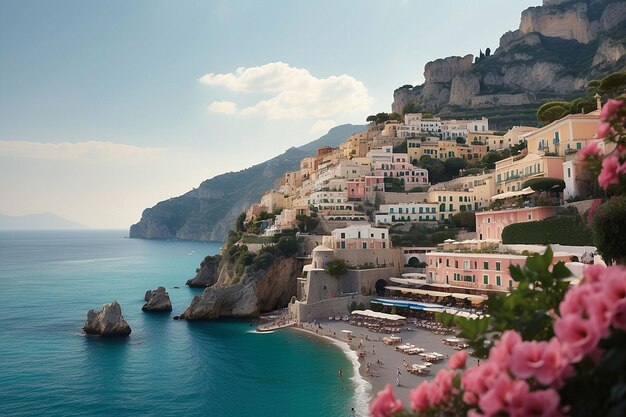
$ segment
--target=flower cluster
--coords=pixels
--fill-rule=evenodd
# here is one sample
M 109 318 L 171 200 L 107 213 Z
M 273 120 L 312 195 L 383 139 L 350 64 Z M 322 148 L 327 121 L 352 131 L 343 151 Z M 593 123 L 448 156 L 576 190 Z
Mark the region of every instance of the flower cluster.
M 623 174 L 626 174 L 626 100 L 615 100 L 611 99 L 604 105 L 600 114 L 600 123 L 596 133 L 597 141 L 590 142 L 587 146 L 580 151 L 578 157 L 582 160 L 586 162 L 587 167 L 591 172 L 598 173 L 598 183 L 602 188 L 607 189 L 613 185 L 619 185 Z M 612 149 L 604 156 L 598 141 L 603 139 L 607 144 L 607 149 Z
M 531 416 L 560 417 L 568 415 L 574 406 L 565 393 L 576 392 L 578 396 L 585 396 L 586 390 L 577 385 L 580 380 L 576 374 L 586 372 L 584 380 L 593 381 L 594 366 L 600 362 L 604 355 L 612 354 L 610 344 L 601 344 L 618 332 L 623 336 L 626 331 L 626 267 L 621 266 L 607 267 L 596 265 L 585 268 L 583 283 L 569 290 L 560 304 L 553 327 L 555 336 L 547 341 L 523 340 L 518 332 L 511 330 L 504 332 L 489 352 L 487 363 L 462 371 L 468 354 L 463 350 L 450 359 L 449 369 L 441 370 L 433 380 L 424 382 L 412 391 L 409 398 L 415 416 L 466 415 L 472 417 L 510 416 L 514 417 Z M 398 412 L 405 412 L 402 404 L 394 396 L 389 385 L 371 404 L 370 412 L 373 417 L 388 417 Z M 606 404 L 611 390 L 607 388 L 605 393 L 590 392 L 586 395 L 597 397 Z M 603 374 L 602 379 L 612 383 L 611 377 L 622 378 L 620 369 L 613 369 L 614 376 Z

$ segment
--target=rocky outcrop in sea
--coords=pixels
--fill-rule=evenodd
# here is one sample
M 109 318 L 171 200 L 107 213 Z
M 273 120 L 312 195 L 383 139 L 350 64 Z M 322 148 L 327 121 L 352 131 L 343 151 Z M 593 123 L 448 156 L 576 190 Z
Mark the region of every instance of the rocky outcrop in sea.
M 110 304 L 105 304 L 102 309 L 98 312 L 91 310 L 87 313 L 87 319 L 84 325 L 83 329 L 86 333 L 104 336 L 129 336 L 132 330 L 122 315 L 121 307 L 117 301 L 114 301 Z
M 147 301 L 142 308 L 143 311 L 160 312 L 168 312 L 172 311 L 172 304 L 169 295 L 164 287 L 159 286 L 156 290 L 148 290 L 145 295 L 144 299 Z

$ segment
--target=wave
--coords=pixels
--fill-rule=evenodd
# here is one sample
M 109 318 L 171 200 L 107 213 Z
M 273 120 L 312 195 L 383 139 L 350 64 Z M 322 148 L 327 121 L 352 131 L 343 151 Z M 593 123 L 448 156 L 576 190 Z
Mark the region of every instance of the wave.
M 347 343 L 326 336 L 325 337 L 332 341 L 332 343 L 339 347 L 352 363 L 354 371 L 351 379 L 355 387 L 354 404 L 358 416 L 369 416 L 369 401 L 371 397 L 372 386 L 370 382 L 364 379 L 359 371 L 360 365 L 356 352 L 351 349 Z
M 125 257 L 117 257 L 101 258 L 97 258 L 77 260 L 66 260 L 57 262 L 57 263 L 64 264 L 82 264 L 98 262 L 103 261 L 101 262 L 117 261 L 124 260 L 133 259 L 133 257 L 129 256 Z

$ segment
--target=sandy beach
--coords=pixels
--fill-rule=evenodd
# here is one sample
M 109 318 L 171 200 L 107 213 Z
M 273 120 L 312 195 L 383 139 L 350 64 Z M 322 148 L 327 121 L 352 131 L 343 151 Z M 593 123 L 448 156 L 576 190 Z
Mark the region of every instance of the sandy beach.
M 418 364 L 424 363 L 418 355 L 408 355 L 395 350 L 393 346 L 388 346 L 383 343 L 383 338 L 390 335 L 370 331 L 366 328 L 355 326 L 343 321 L 327 321 L 312 323 L 304 323 L 299 327 L 294 328 L 319 336 L 328 337 L 343 344 L 355 353 L 359 351 L 366 353 L 365 358 L 358 358 L 359 373 L 362 379 L 356 382 L 362 384 L 361 390 L 365 389 L 364 398 L 367 402 L 388 384 L 393 385 L 396 396 L 408 407 L 409 403 L 408 399 L 410 391 L 422 381 L 434 377 L 439 370 L 447 366 L 447 359 L 432 365 L 430 375 L 422 376 L 408 373 L 405 365 Z M 454 336 L 438 334 L 408 324 L 408 329 L 394 335 L 401 337 L 402 341 L 423 348 L 428 352 L 438 352 L 448 357 L 457 352 L 441 340 Z M 366 405 L 359 401 L 355 406 L 358 416 L 368 416 Z M 476 365 L 476 358 L 468 356 L 468 366 Z M 341 330 L 348 330 L 352 332 L 352 340 Z M 396 385 L 398 367 L 400 371 L 400 385 Z

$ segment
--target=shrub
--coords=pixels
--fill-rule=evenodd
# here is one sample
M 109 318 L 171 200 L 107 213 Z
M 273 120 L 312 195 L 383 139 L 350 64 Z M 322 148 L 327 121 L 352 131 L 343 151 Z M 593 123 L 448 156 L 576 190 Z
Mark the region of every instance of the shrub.
M 325 265 L 325 271 L 330 275 L 336 278 L 340 278 L 342 276 L 346 273 L 348 269 L 345 260 L 341 259 L 336 259 L 329 262 Z
M 581 216 L 577 215 L 573 216 L 568 215 L 553 217 L 537 221 L 512 224 L 505 227 L 502 233 L 502 242 L 505 244 L 556 244 L 582 246 L 593 245 L 593 241 L 591 231 L 585 224 Z
M 593 215 L 592 225 L 593 235 L 593 240 L 598 251 L 605 261 L 609 264 L 616 262 L 624 264 L 626 261 L 626 236 L 623 232 L 626 228 L 626 196 L 621 196 L 609 200 L 599 206 Z
M 276 244 L 276 248 L 286 257 L 292 257 L 297 253 L 299 248 L 297 239 L 294 237 L 282 236 Z
M 450 230 L 446 231 L 440 231 L 433 234 L 431 238 L 432 242 L 432 243 L 437 244 L 443 243 L 444 241 L 448 239 L 452 239 L 456 238 L 458 232 L 453 230 Z
M 258 255 L 257 255 L 252 264 L 255 269 L 260 270 L 265 270 L 270 267 L 273 263 L 275 258 L 271 253 L 262 253 Z
M 530 187 L 533 191 L 542 192 L 560 192 L 564 190 L 565 186 L 564 180 L 556 178 L 546 177 L 544 178 L 537 178 L 528 180 L 523 183 L 523 188 Z

